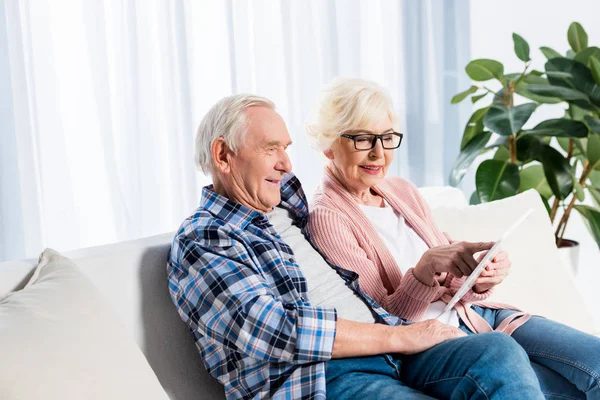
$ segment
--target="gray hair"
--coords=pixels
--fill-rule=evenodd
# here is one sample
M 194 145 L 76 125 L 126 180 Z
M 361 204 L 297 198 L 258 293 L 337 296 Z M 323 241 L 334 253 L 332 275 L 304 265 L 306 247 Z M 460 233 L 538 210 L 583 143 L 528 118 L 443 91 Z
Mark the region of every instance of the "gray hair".
M 234 153 L 238 151 L 243 142 L 245 136 L 247 132 L 247 122 L 246 111 L 249 107 L 258 106 L 266 107 L 274 110 L 275 106 L 273 102 L 263 97 L 249 94 L 238 94 L 223 98 L 214 105 L 203 118 L 197 130 L 195 141 L 195 161 L 198 168 L 202 170 L 205 174 L 211 174 L 213 170 L 212 155 L 211 148 L 215 139 L 222 137 L 227 145 Z
M 310 119 L 306 124 L 306 132 L 312 142 L 313 146 L 322 151 L 328 150 L 344 131 L 351 129 L 363 128 L 380 119 L 387 117 L 391 120 L 393 128 L 398 130 L 398 118 L 393 109 L 392 99 L 387 91 L 377 83 L 365 79 L 336 77 L 327 85 L 322 88 L 319 94 L 317 103 Z

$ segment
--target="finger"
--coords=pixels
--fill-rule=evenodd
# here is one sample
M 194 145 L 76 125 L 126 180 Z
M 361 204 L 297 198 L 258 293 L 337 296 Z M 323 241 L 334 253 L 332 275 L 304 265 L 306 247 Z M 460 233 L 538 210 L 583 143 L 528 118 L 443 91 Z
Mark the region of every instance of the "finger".
M 475 285 L 485 285 L 494 286 L 502 282 L 503 281 L 502 277 L 497 276 L 495 277 L 489 277 L 479 278 L 475 281 Z
M 508 255 L 505 251 L 501 251 L 494 257 L 494 261 L 497 262 L 504 261 L 508 259 Z
M 454 261 L 455 266 L 461 271 L 462 275 L 469 275 L 472 271 L 472 269 L 465 261 L 461 256 L 458 256 Z
M 495 242 L 464 242 L 464 244 L 465 248 L 469 250 L 472 254 L 482 251 L 489 250 L 494 246 Z
M 492 277 L 496 275 L 496 270 L 488 270 L 484 269 L 480 275 L 480 277 Z
M 464 252 L 466 253 L 462 253 L 462 256 L 463 260 L 467 265 L 469 269 L 469 274 L 477 267 L 479 263 L 473 256 L 473 255 L 468 252 Z

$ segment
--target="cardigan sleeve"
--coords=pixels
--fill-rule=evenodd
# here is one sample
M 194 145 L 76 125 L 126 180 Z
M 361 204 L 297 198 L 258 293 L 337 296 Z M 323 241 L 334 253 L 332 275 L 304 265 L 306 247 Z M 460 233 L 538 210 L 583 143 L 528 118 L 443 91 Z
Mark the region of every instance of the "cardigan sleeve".
M 424 219 L 426 224 L 435 231 L 442 240 L 441 241 L 440 245 L 450 244 L 452 240 L 448 235 L 440 231 L 435 222 L 429 205 L 421 194 L 416 186 L 412 182 L 404 180 L 400 178 L 394 178 L 403 183 L 409 188 L 408 193 L 409 191 L 415 202 L 419 206 L 421 215 Z M 456 293 L 467 278 L 466 277 L 458 278 L 449 273 L 448 273 L 445 280 L 440 283 L 449 289 L 452 296 Z M 471 288 L 463 297 L 463 301 L 469 303 L 482 301 L 488 298 L 493 293 L 493 288 L 481 293 L 476 293 Z
M 399 286 L 389 293 L 383 282 L 376 262 L 370 259 L 367 253 L 362 247 L 347 218 L 338 212 L 324 207 L 317 207 L 311 212 L 309 220 L 309 229 L 314 242 L 330 261 L 343 268 L 356 272 L 359 276 L 360 287 L 364 291 L 389 312 L 399 317 L 414 321 L 421 320 L 432 301 L 439 299 L 444 289 L 437 281 L 433 287 L 424 284 L 415 278 L 411 267 L 403 277 Z

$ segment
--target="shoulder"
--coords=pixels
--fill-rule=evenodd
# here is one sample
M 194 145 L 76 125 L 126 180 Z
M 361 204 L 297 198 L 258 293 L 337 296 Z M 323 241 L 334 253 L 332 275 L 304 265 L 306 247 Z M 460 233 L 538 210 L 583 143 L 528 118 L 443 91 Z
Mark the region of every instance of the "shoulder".
M 214 216 L 206 210 L 199 208 L 196 212 L 183 221 L 176 233 L 171 246 L 171 257 L 175 257 L 179 259 L 186 257 L 188 253 L 198 250 L 204 251 L 208 249 L 224 251 L 238 244 L 241 240 L 243 233 L 236 225 L 220 219 Z

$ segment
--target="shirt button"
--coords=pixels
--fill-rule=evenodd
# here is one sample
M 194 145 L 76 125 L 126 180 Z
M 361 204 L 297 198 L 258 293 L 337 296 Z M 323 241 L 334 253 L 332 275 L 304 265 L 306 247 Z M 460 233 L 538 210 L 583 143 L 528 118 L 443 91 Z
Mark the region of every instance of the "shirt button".
M 289 261 L 291 263 L 295 263 L 295 259 L 294 258 L 290 258 Z

